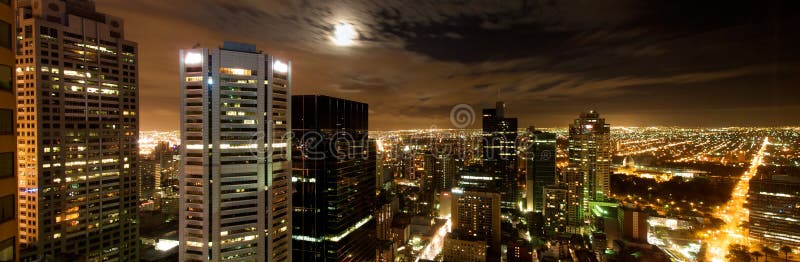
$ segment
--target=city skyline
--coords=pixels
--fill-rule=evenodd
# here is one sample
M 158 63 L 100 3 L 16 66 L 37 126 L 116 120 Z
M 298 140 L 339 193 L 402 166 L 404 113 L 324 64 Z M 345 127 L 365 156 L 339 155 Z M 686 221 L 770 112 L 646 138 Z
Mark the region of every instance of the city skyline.
M 0 0 L 0 262 L 65 261 L 192 261 L 365 261 L 388 262 L 421 261 L 452 262 L 624 261 L 771 262 L 800 260 L 800 138 L 800 51 L 800 34 L 792 33 L 800 18 L 800 2 L 721 3 L 676 0 L 584 2 L 536 0 L 390 1 L 247 1 Z
M 493 4 L 482 1 L 467 2 L 464 8 L 456 8 L 450 4 L 405 5 L 400 2 L 387 2 L 379 6 L 359 2 L 337 3 L 301 3 L 277 2 L 262 5 L 249 2 L 226 3 L 210 1 L 171 4 L 110 0 L 97 3 L 99 10 L 116 14 L 132 24 L 127 33 L 140 42 L 142 70 L 142 130 L 176 130 L 179 122 L 172 105 L 178 101 L 177 59 L 162 59 L 194 44 L 215 45 L 225 40 L 250 42 L 297 62 L 294 66 L 297 73 L 306 76 L 294 82 L 296 94 L 323 94 L 366 102 L 372 105 L 370 114 L 372 130 L 450 127 L 446 114 L 456 104 L 468 104 L 475 108 L 490 107 L 496 101 L 506 101 L 510 112 L 524 122 L 543 127 L 565 127 L 574 112 L 596 109 L 619 126 L 780 126 L 800 124 L 792 115 L 800 114 L 799 90 L 791 87 L 800 81 L 800 53 L 789 47 L 798 45 L 800 38 L 789 30 L 798 24 L 796 3 L 765 2 L 753 5 L 665 1 L 646 6 L 624 1 L 611 5 L 590 3 L 586 6 L 566 2 L 546 5 L 533 1 L 517 1 Z M 357 35 L 352 46 L 337 46 L 331 35 L 340 23 L 351 23 Z M 281 32 L 276 34 L 253 34 L 260 31 Z

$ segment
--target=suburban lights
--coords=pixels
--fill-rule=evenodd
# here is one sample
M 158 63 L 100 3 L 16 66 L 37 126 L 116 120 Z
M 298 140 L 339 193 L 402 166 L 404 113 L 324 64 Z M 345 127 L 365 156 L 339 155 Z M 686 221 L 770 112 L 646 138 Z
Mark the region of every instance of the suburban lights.
M 285 73 L 288 72 L 288 65 L 285 63 L 279 60 L 277 60 L 273 63 L 273 67 L 274 71 L 281 73 Z
M 202 63 L 202 55 L 198 53 L 187 53 L 184 59 L 184 63 L 187 64 L 198 64 Z

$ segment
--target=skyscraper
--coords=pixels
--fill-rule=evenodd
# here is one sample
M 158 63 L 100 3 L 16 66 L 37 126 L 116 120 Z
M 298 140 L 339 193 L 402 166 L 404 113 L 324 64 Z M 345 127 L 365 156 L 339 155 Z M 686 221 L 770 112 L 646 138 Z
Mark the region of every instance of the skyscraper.
M 569 130 L 568 153 L 568 164 L 566 172 L 566 183 L 568 191 L 567 209 L 568 231 L 572 233 L 579 233 L 584 225 L 592 202 L 605 202 L 610 194 L 609 184 L 611 155 L 610 127 L 596 111 L 591 110 L 581 114 L 570 126 Z
M 320 95 L 292 96 L 292 130 L 295 143 L 292 149 L 294 194 L 293 199 L 293 249 L 294 259 L 298 261 L 374 261 L 376 257 L 376 227 L 374 215 L 376 202 L 376 153 L 375 142 L 368 137 L 368 104 Z
M 231 259 L 254 261 L 291 261 L 291 219 L 290 156 L 287 148 L 290 144 L 288 133 L 290 122 L 291 67 L 289 62 L 258 51 L 253 45 L 225 41 L 221 48 L 208 49 L 204 48 L 184 49 L 180 53 L 181 91 L 181 149 L 182 173 L 180 177 L 180 203 L 179 254 L 181 261 L 217 261 Z
M 548 235 L 562 233 L 566 232 L 567 224 L 567 218 L 566 214 L 567 206 L 568 193 L 567 189 L 557 185 L 552 186 L 547 186 L 543 188 L 543 196 L 544 204 L 543 208 L 544 230 Z
M 517 118 L 505 118 L 505 104 L 497 101 L 495 109 L 483 109 L 482 121 L 483 129 L 483 165 L 492 177 L 499 177 L 501 182 L 497 189 L 502 196 L 502 208 L 517 208 L 517 202 L 519 198 L 517 171 L 517 149 L 516 145 L 517 131 Z
M 494 192 L 466 191 L 458 189 L 453 189 L 452 194 L 451 216 L 452 220 L 452 229 L 480 240 L 485 241 L 488 246 L 489 259 L 501 256 L 500 249 L 500 209 L 501 197 L 499 193 Z
M 92 0 L 33 0 L 18 2 L 17 10 L 18 26 L 17 77 L 16 90 L 19 97 L 17 131 L 19 195 L 19 239 L 24 259 L 72 259 L 138 261 L 137 191 L 136 168 L 138 155 L 138 86 L 137 43 L 125 39 L 123 19 L 97 12 Z
M 429 180 L 430 186 L 435 194 L 450 190 L 454 186 L 454 182 L 456 170 L 456 162 L 454 156 L 448 153 L 444 153 L 426 152 L 424 157 L 424 167 L 426 176 Z
M 527 154 L 525 158 L 527 174 L 526 180 L 527 200 L 527 209 L 536 212 L 542 212 L 544 204 L 544 187 L 554 185 L 556 181 L 556 134 L 544 132 L 531 128 L 530 133 L 530 143 L 526 149 Z
M 0 6 L 0 261 L 14 261 L 18 258 L 17 253 L 17 212 L 16 204 L 17 194 L 16 165 L 15 161 L 16 151 L 15 122 L 16 103 L 14 86 L 15 40 L 14 33 L 16 29 L 14 11 L 12 4 L 17 1 L 1 1 Z
M 141 156 L 138 165 L 138 175 L 137 173 L 138 191 L 137 189 L 139 200 L 150 200 L 154 199 L 156 192 L 156 186 L 158 174 L 161 173 L 161 166 L 156 160 L 150 159 L 146 156 Z

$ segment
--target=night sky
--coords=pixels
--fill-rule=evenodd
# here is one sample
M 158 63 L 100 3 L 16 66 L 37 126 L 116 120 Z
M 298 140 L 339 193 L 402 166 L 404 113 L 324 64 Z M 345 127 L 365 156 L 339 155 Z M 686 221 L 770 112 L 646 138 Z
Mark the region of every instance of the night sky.
M 139 43 L 141 130 L 176 130 L 179 126 L 179 93 L 178 50 L 198 44 L 214 49 L 225 40 L 254 43 L 262 51 L 293 61 L 293 94 L 323 94 L 365 102 L 370 106 L 370 129 L 379 130 L 422 128 L 450 128 L 449 109 L 458 104 L 471 104 L 477 112 L 499 100 L 507 102 L 507 115 L 519 117 L 520 126 L 565 127 L 582 111 L 594 108 L 613 125 L 640 126 L 800 126 L 800 1 L 698 1 L 664 0 L 640 1 L 470 1 L 462 0 L 406 1 L 140 0 L 96 0 L 98 10 L 125 19 L 126 38 Z M 359 33 L 355 46 L 344 47 L 331 44 L 331 34 L 336 23 L 351 23 Z M 473 127 L 480 127 L 479 116 Z

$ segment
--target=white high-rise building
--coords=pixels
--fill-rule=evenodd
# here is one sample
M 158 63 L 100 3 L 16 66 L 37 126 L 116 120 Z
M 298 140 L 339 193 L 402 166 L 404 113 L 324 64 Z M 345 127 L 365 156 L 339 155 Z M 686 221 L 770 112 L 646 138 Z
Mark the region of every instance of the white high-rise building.
M 289 154 L 291 75 L 290 63 L 259 51 L 252 45 L 230 42 L 225 42 L 223 47 L 212 49 L 200 48 L 180 50 L 181 90 L 181 152 L 182 170 L 180 178 L 180 261 L 291 261 L 291 159 Z

